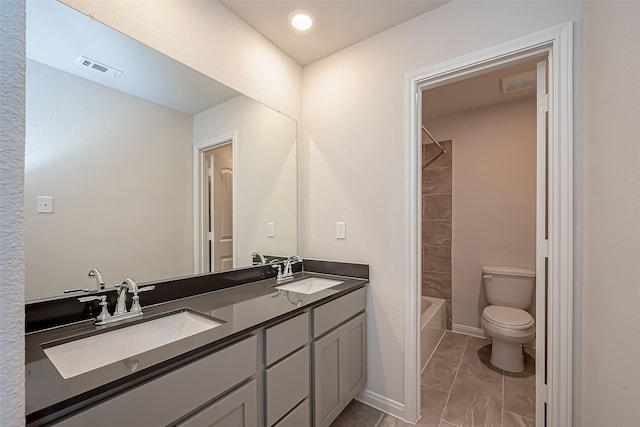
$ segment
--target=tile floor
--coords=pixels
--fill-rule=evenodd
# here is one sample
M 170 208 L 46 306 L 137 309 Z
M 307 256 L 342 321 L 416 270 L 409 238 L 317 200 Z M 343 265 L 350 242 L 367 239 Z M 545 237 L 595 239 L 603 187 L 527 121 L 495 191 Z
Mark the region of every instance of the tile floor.
M 489 362 L 491 345 L 489 340 L 472 337 L 447 331 L 421 376 L 422 417 L 415 426 L 452 427 L 472 427 L 476 426 L 497 427 L 535 427 L 535 374 L 534 349 L 525 348 L 525 372 L 517 374 L 507 373 L 491 366 Z M 404 427 L 412 425 L 354 400 L 332 424 L 331 427 Z

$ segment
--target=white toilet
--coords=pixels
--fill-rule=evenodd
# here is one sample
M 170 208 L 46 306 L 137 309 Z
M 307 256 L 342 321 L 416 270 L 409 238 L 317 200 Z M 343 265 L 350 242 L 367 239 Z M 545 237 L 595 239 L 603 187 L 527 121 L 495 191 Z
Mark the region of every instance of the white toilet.
M 500 266 L 484 266 L 483 271 L 483 278 L 487 300 L 489 304 L 483 311 L 481 323 L 486 335 L 492 338 L 492 350 L 490 362 L 496 367 L 509 372 L 521 372 L 524 368 L 524 360 L 522 344 L 531 341 L 535 335 L 534 318 L 525 310 L 530 307 L 535 281 L 535 271 L 523 268 Z

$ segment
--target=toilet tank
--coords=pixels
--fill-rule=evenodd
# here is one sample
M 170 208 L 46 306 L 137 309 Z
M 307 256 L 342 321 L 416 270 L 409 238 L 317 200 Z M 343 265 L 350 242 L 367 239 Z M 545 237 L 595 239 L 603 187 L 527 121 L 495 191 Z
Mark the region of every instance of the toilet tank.
M 530 307 L 532 298 L 535 281 L 535 270 L 517 267 L 501 266 L 485 266 L 482 270 L 486 297 L 489 304 L 509 307 L 527 310 Z

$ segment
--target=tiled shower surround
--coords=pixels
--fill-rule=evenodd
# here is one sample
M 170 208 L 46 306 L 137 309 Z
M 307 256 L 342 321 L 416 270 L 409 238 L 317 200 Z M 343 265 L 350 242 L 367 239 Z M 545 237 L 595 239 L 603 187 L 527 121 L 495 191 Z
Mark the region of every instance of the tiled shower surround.
M 452 286 L 451 256 L 452 230 L 452 141 L 441 142 L 447 153 L 437 157 L 440 152 L 439 148 L 434 144 L 423 145 L 422 158 L 422 227 L 423 231 L 422 242 L 422 295 L 432 297 L 445 299 L 447 308 L 447 329 L 451 330 L 452 316 L 451 306 Z

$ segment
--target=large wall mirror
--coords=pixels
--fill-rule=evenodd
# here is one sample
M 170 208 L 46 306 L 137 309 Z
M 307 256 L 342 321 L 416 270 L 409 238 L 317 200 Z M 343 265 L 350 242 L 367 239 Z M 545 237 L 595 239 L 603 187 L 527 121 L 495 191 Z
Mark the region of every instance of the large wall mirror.
M 90 269 L 99 268 L 108 287 L 130 276 L 141 283 L 251 265 L 254 250 L 268 255 L 285 256 L 297 253 L 296 125 L 295 121 L 80 13 L 55 0 L 27 1 L 27 66 L 25 192 L 26 300 L 54 297 L 70 289 L 95 289 L 95 281 L 87 276 Z

